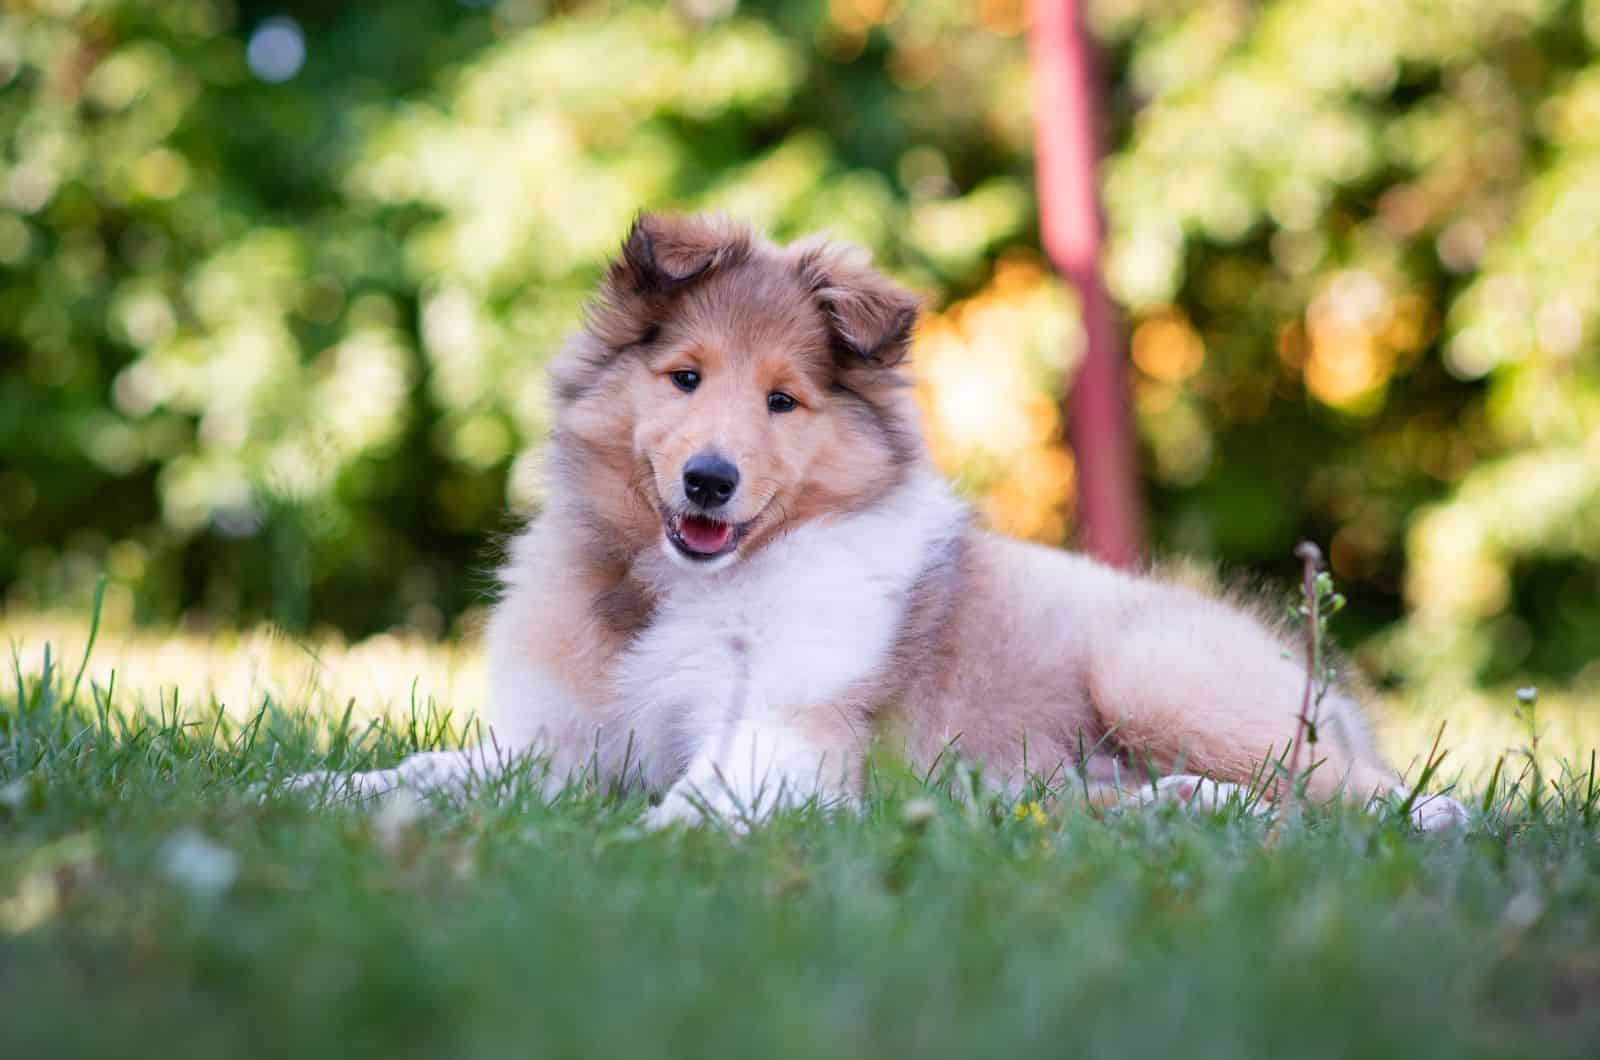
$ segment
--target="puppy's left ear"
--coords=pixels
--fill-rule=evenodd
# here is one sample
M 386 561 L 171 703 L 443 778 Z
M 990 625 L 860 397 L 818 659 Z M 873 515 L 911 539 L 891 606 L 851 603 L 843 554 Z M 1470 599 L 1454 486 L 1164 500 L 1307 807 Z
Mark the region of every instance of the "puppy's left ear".
M 909 351 L 911 333 L 920 311 L 920 300 L 873 268 L 865 251 L 853 246 L 813 242 L 795 246 L 800 273 L 827 319 L 842 367 L 864 366 L 891 367 L 902 363 Z

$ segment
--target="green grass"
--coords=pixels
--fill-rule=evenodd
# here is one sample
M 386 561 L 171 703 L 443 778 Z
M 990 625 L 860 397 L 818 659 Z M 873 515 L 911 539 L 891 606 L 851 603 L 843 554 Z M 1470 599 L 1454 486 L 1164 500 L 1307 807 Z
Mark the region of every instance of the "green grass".
M 940 785 L 884 770 L 861 816 L 795 812 L 743 838 L 709 830 L 646 834 L 636 826 L 644 802 L 576 788 L 547 804 L 524 773 L 468 801 L 364 811 L 278 790 L 283 778 L 310 768 L 369 768 L 449 740 L 447 720 L 426 709 L 353 726 L 266 703 L 246 717 L 169 696 L 138 711 L 78 672 L 77 659 L 17 678 L 0 697 L 0 1053 L 7 1057 L 700 1057 L 1362 1057 L 1595 1056 L 1600 1038 L 1600 802 L 1589 761 L 1551 782 L 1506 764 L 1467 836 L 1416 836 L 1398 817 L 1314 810 L 1275 829 L 1260 819 L 1148 810 L 1095 818 L 1064 796 L 1036 790 L 1023 804 L 951 798 Z

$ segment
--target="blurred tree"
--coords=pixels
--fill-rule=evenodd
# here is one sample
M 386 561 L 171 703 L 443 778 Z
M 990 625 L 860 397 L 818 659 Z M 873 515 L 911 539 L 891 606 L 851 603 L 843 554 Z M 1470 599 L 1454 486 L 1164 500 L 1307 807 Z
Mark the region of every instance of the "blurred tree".
M 1141 372 L 1139 409 L 1155 472 L 1158 522 L 1174 544 L 1259 561 L 1298 531 L 1329 541 L 1332 564 L 1374 622 L 1402 592 L 1411 614 L 1368 657 L 1391 675 L 1419 679 L 1425 695 L 1458 696 L 1480 681 L 1528 679 L 1600 688 L 1600 354 L 1600 262 L 1595 252 L 1600 4 L 1534 0 L 1470 3 L 1327 0 L 1171 5 L 1132 0 L 1097 5 L 1100 29 L 1122 56 L 1126 136 L 1105 184 L 1113 224 L 1112 287 L 1134 314 L 1133 357 Z
M 724 207 L 785 238 L 821 227 L 864 244 L 936 306 L 918 340 L 923 394 L 936 454 L 997 526 L 1058 542 L 1072 529 L 1077 466 L 1061 448 L 1060 381 L 1081 345 L 1073 304 L 1042 266 L 1036 236 L 1025 0 L 393 3 L 379 6 L 179 0 L 25 0 L 0 14 L 0 576 L 7 608 L 73 604 L 104 569 L 120 616 L 330 623 L 346 630 L 447 629 L 486 589 L 484 538 L 538 503 L 539 442 L 549 420 L 541 366 L 574 324 L 599 267 L 638 206 Z M 1107 60 L 1107 285 L 1127 314 L 1135 403 L 1154 543 L 1289 575 L 1298 536 L 1324 541 L 1376 666 L 1441 694 L 1523 678 L 1600 687 L 1600 161 L 1600 0 L 1093 0 L 1086 8 Z
M 1034 68 L 1037 176 L 1042 242 L 1051 259 L 1072 284 L 1078 297 L 1085 348 L 1069 392 L 1069 438 L 1077 461 L 1081 548 L 1101 561 L 1120 567 L 1136 567 L 1142 556 L 1141 504 L 1122 343 L 1102 275 L 1104 229 L 1099 200 L 1100 134 L 1097 127 L 1101 110 L 1098 66 L 1079 3 L 1074 0 L 1036 0 L 1031 5 L 1031 61 Z

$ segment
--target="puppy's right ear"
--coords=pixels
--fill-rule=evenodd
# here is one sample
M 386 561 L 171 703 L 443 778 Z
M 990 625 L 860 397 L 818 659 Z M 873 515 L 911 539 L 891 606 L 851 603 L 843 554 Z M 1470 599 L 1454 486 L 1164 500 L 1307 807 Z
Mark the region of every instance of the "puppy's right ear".
M 590 312 L 589 330 L 614 350 L 645 340 L 659 326 L 662 313 L 671 298 L 720 269 L 746 259 L 752 250 L 750 230 L 721 217 L 701 215 L 677 216 L 644 213 L 635 218 L 618 257 L 609 266 L 598 297 Z
M 740 234 L 714 218 L 668 216 L 642 214 L 637 217 L 625 239 L 621 257 L 613 266 L 613 281 L 631 282 L 638 293 L 664 295 L 709 273 L 741 241 Z

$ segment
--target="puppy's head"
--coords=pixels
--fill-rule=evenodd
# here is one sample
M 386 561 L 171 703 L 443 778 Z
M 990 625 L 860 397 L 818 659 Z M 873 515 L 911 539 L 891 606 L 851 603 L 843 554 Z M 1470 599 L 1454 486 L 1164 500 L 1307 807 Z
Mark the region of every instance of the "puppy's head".
M 636 221 L 591 307 L 585 332 L 552 368 L 559 402 L 558 441 L 564 452 L 562 486 L 582 496 L 598 519 L 634 550 L 660 545 L 679 565 L 704 571 L 724 567 L 755 551 L 785 528 L 823 514 L 857 508 L 893 485 L 921 450 L 901 368 L 917 313 L 916 299 L 872 269 L 863 252 L 814 240 L 780 248 L 721 218 L 644 215 Z

